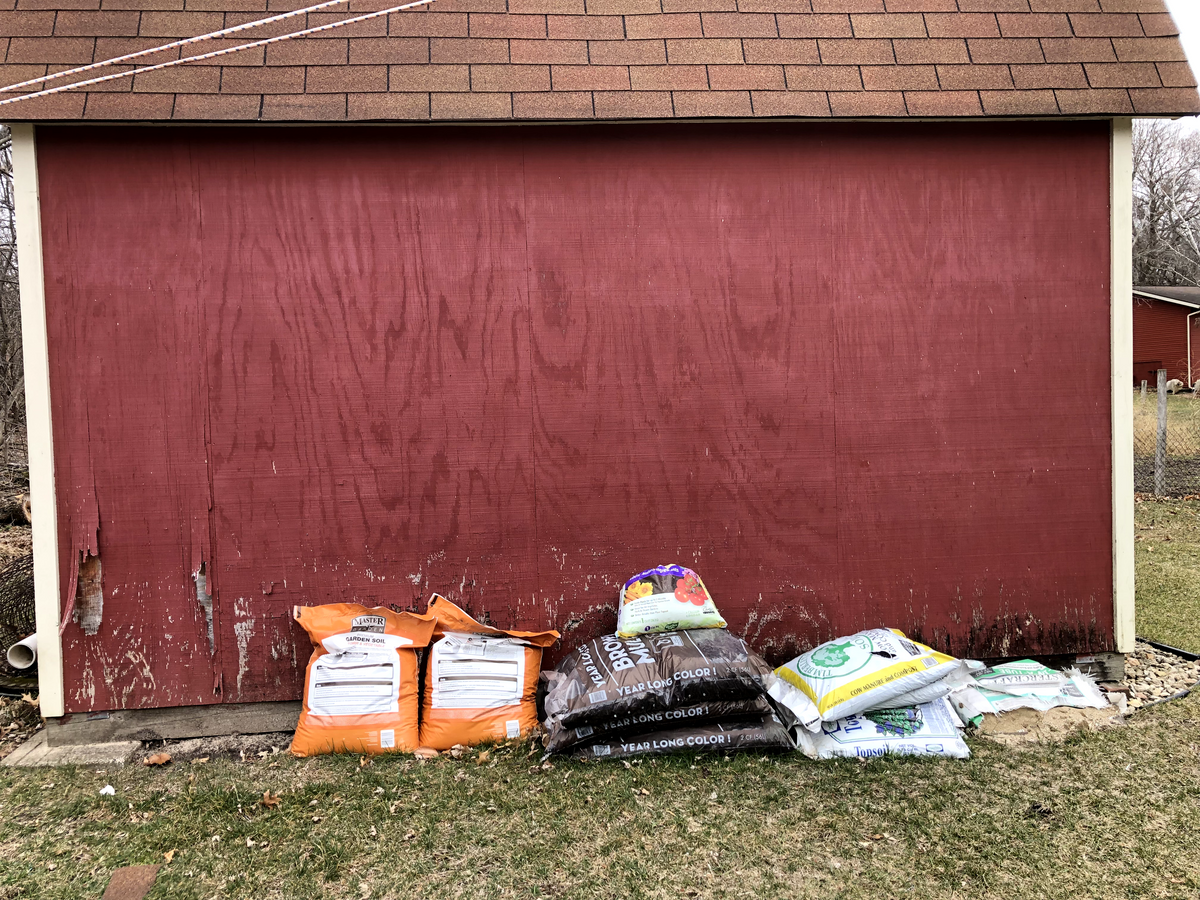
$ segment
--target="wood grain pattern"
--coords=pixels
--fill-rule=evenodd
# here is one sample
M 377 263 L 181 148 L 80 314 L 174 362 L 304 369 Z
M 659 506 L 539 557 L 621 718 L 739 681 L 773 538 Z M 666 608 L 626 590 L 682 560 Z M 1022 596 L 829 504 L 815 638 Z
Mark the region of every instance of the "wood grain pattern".
M 865 625 L 900 626 L 959 654 L 1101 651 L 1112 646 L 1108 293 L 1108 144 L 1104 124 L 738 125 L 545 128 L 135 131 L 45 128 L 41 163 L 63 559 L 91 546 L 103 557 L 104 625 L 94 637 L 67 626 L 68 710 L 296 698 L 307 643 L 289 618 L 292 604 L 348 600 L 413 607 L 435 590 L 503 627 L 564 629 L 564 649 L 613 626 L 616 585 L 640 569 L 674 560 L 697 567 L 733 627 L 774 658 Z M 203 560 L 214 600 L 216 650 L 212 658 L 190 575 Z M 152 684 L 124 659 L 128 649 L 149 660 Z

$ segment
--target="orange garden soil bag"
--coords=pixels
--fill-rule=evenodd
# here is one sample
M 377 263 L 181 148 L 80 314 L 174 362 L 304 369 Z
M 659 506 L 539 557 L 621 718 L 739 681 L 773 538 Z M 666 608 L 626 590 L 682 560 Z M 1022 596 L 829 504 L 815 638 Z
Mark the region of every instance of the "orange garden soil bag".
M 341 752 L 373 754 L 398 751 L 412 752 L 418 745 L 418 649 L 427 646 L 433 634 L 435 621 L 429 616 L 346 603 L 294 608 L 294 618 L 305 628 L 315 646 L 307 668 L 302 710 L 290 750 L 296 756 Z
M 478 622 L 449 600 L 434 594 L 425 612 L 436 620 L 433 644 L 427 656 L 420 733 L 420 745 L 441 750 L 488 741 L 517 738 L 537 726 L 536 694 L 543 650 L 560 638 L 557 631 L 534 632 L 504 631 Z

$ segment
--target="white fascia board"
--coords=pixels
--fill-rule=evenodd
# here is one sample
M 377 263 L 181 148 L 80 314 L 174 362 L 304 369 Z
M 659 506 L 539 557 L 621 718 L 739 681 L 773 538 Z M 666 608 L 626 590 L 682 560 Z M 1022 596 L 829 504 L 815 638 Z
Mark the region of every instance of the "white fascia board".
M 1133 367 L 1132 240 L 1132 122 L 1130 118 L 1113 118 L 1111 128 L 1110 199 L 1112 458 L 1114 639 L 1117 652 L 1128 653 L 1134 651 L 1136 636 L 1134 554 L 1133 397 L 1132 389 Z
M 50 392 L 48 341 L 35 132 L 32 124 L 12 124 L 15 212 L 18 253 L 31 505 L 33 517 L 32 531 L 40 704 L 41 714 L 48 718 L 64 715 L 64 691 L 62 645 L 60 630 L 60 577 Z

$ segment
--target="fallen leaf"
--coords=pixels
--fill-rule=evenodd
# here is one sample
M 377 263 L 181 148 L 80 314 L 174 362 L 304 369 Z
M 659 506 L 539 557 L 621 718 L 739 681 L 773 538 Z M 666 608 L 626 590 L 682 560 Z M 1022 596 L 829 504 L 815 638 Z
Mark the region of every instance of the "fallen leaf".
M 111 785 L 107 785 L 99 790 L 100 795 L 109 796 L 115 796 L 115 788 Z
M 257 845 L 255 841 L 248 836 L 246 839 L 246 845 L 249 849 Z
M 410 831 L 405 834 L 403 840 L 408 841 L 414 839 L 416 836 L 415 832 Z
M 168 864 L 171 863 L 176 853 L 178 852 L 177 849 L 172 849 L 163 853 L 163 857 Z
M 476 760 L 476 765 L 483 765 L 488 761 L 489 757 L 489 751 L 484 750 L 480 752 Z
M 440 754 L 438 750 L 428 747 L 418 747 L 414 752 L 414 756 L 420 759 L 431 759 L 436 757 Z
M 40 696 L 36 697 L 29 693 L 23 693 L 21 699 L 26 703 L 35 708 L 38 708 L 40 704 Z
M 365 756 L 361 756 L 359 762 L 359 768 L 364 768 L 371 764 L 371 760 Z
M 261 803 L 263 807 L 270 809 L 271 808 L 278 807 L 281 803 L 279 796 L 274 794 L 269 790 L 263 792 Z
M 143 761 L 143 766 L 162 766 L 171 762 L 172 757 L 168 753 L 160 752 L 146 757 Z
M 377 831 L 374 825 L 371 825 L 369 831 L 370 837 L 377 837 Z
M 643 788 L 640 791 L 641 795 L 648 796 L 650 793 L 649 789 Z
M 210 761 L 210 757 L 206 756 L 192 760 L 193 765 L 197 765 L 206 763 Z

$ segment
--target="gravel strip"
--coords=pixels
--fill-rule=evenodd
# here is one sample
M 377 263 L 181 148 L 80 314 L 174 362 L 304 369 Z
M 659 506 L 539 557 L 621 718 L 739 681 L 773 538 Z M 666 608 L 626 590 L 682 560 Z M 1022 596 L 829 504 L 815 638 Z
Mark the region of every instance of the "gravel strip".
M 1200 681 L 1200 661 L 1193 662 L 1138 641 L 1134 652 L 1126 656 L 1125 662 L 1126 682 L 1131 692 L 1129 706 L 1134 710 L 1157 700 L 1161 700 L 1194 686 Z

